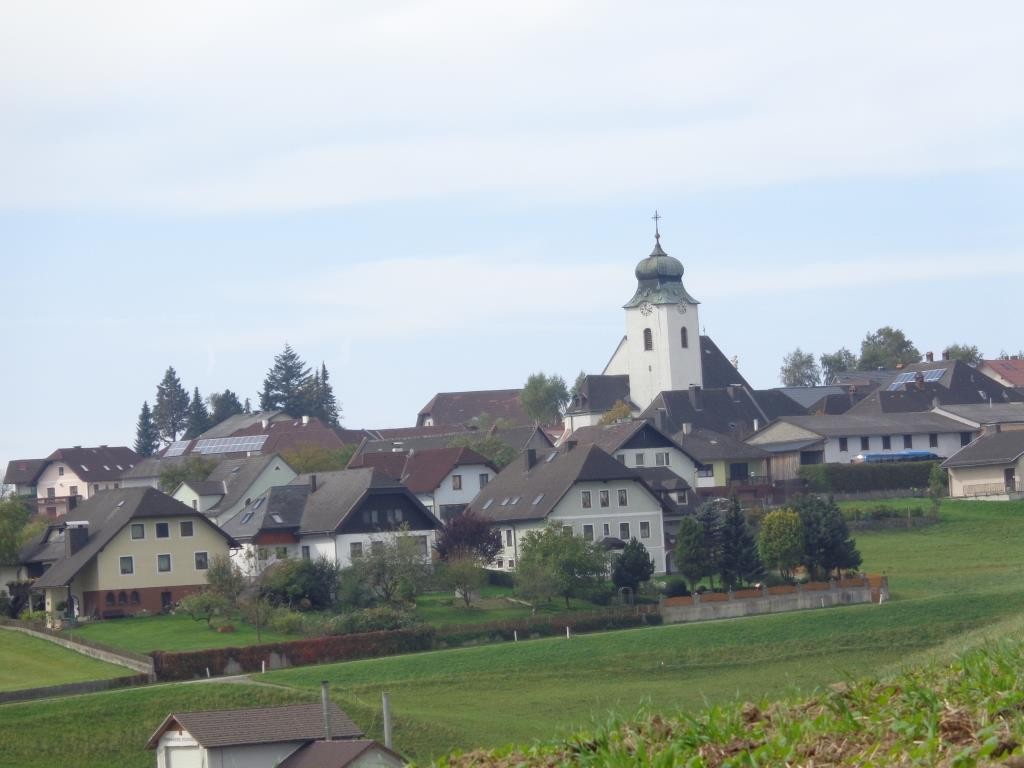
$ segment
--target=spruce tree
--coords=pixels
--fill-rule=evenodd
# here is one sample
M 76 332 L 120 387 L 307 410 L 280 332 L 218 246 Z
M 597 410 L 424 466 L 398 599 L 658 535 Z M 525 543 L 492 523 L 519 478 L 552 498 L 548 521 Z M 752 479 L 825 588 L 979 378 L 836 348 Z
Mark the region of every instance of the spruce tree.
M 134 451 L 139 455 L 145 457 L 152 456 L 159 446 L 160 435 L 153 419 L 152 413 L 147 401 L 144 401 L 137 423 L 136 439 L 134 445 Z
M 192 439 L 198 436 L 207 430 L 211 426 L 210 421 L 210 416 L 205 403 L 199 392 L 198 387 L 196 387 L 189 405 L 187 427 L 184 435 L 184 439 Z
M 340 426 L 341 410 L 336 400 L 325 363 L 322 362 L 319 378 L 319 396 L 317 416 L 332 426 Z
M 764 567 L 759 556 L 755 539 L 750 530 L 738 500 L 734 496 L 731 506 L 724 516 L 722 529 L 720 571 L 723 584 L 732 590 L 743 583 L 750 584 L 764 577 Z
M 214 393 L 209 396 L 211 411 L 210 419 L 212 424 L 218 424 L 226 419 L 230 417 L 244 412 L 243 406 L 238 397 L 234 392 L 229 389 L 225 389 L 222 393 Z
M 168 443 L 177 440 L 178 436 L 186 427 L 188 422 L 190 401 L 188 393 L 182 385 L 173 367 L 168 367 L 162 380 L 158 385 L 155 404 L 152 414 L 161 439 Z
M 283 351 L 274 357 L 274 363 L 265 377 L 260 395 L 260 410 L 282 410 L 294 417 L 303 415 L 306 393 L 304 389 L 310 370 L 290 345 L 286 343 Z
M 714 576 L 721 571 L 722 533 L 722 516 L 715 501 L 708 501 L 701 505 L 696 512 L 695 518 L 702 528 L 702 538 L 704 551 L 708 569 L 706 575 L 710 578 L 712 589 L 714 585 Z

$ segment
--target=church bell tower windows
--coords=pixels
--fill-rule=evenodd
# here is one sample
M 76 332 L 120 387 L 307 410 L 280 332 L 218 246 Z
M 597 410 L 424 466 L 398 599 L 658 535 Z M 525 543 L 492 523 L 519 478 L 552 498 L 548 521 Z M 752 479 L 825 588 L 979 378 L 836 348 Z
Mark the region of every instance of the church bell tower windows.
M 684 325 L 681 329 L 681 348 L 688 348 L 688 330 Z
M 653 351 L 653 343 L 652 332 L 650 328 L 645 328 L 643 331 L 643 342 L 645 351 Z

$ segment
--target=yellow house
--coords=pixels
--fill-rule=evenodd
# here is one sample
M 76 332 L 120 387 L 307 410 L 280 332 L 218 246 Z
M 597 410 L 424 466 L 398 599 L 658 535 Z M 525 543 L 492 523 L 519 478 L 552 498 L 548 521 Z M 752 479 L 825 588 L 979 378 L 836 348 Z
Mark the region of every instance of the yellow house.
M 217 555 L 227 556 L 236 543 L 201 513 L 151 487 L 104 491 L 81 503 L 65 520 L 65 554 L 48 568 L 33 584 L 33 590 L 44 591 L 47 614 L 81 617 L 108 617 L 132 614 L 144 610 L 156 613 L 204 586 L 210 562 Z

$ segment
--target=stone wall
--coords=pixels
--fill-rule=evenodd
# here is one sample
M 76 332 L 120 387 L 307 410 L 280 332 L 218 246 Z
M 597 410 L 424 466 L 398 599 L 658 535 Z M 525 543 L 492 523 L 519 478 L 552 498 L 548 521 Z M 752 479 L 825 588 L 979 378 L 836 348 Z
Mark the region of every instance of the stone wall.
M 662 600 L 660 607 L 664 623 L 678 623 L 786 612 L 848 604 L 888 601 L 887 579 L 883 576 L 870 576 L 865 578 L 826 582 L 811 582 L 801 585 L 764 588 L 726 593 L 707 593 L 690 597 L 669 598 Z

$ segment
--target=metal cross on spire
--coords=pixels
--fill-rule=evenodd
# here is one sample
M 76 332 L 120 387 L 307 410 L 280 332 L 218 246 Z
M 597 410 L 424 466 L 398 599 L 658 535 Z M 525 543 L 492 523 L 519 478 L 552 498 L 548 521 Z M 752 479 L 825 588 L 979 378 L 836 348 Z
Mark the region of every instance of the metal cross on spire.
M 655 221 L 656 231 L 656 240 L 660 240 L 659 223 L 661 217 L 656 209 L 654 214 L 651 218 Z

